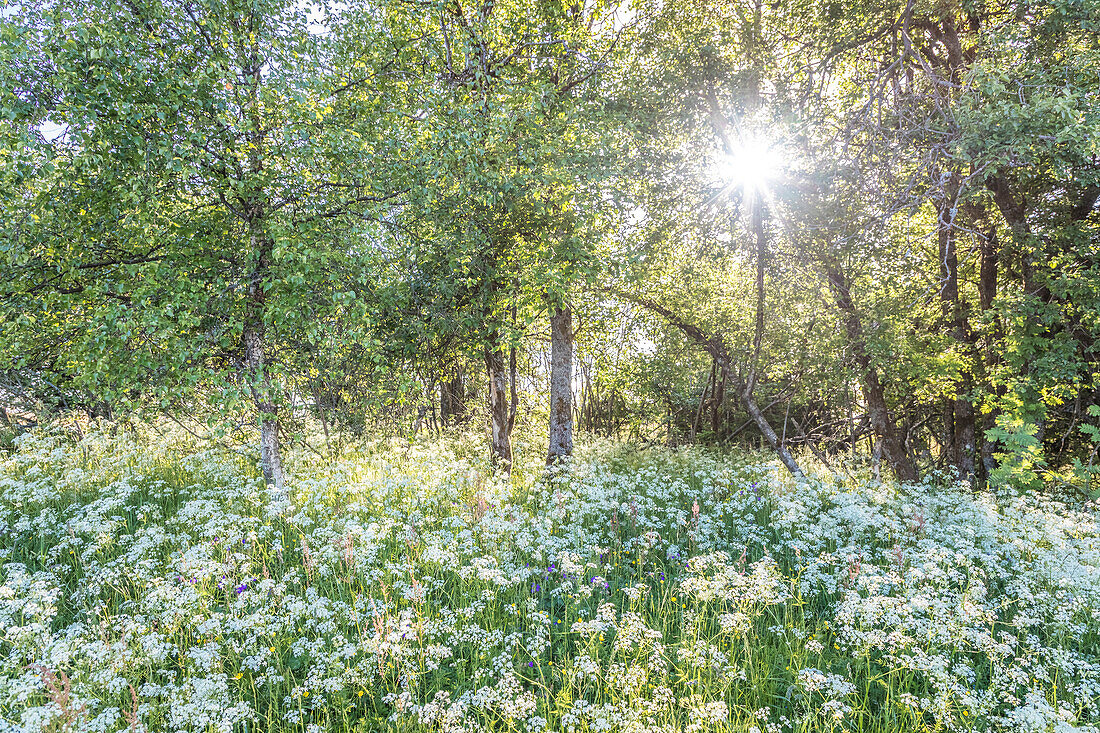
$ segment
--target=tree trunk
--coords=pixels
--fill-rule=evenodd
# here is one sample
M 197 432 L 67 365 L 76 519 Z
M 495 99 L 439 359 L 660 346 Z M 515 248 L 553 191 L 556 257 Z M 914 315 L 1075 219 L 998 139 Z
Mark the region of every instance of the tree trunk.
M 571 455 L 573 448 L 572 402 L 573 352 L 572 317 L 570 307 L 566 307 L 552 310 L 550 318 L 551 334 L 550 414 L 549 435 L 548 464 L 561 457 Z
M 968 359 L 976 358 L 965 308 L 959 297 L 959 265 L 954 221 L 957 210 L 958 185 L 954 175 L 944 187 L 944 197 L 938 208 L 938 235 L 941 276 L 941 307 L 948 329 L 958 348 L 962 349 Z M 973 378 L 969 367 L 965 367 L 954 387 L 955 396 L 945 399 L 944 410 L 945 447 L 960 480 L 968 481 L 974 479 L 976 446 L 975 423 L 975 411 L 969 397 L 973 387 Z
M 958 478 L 965 481 L 973 480 L 975 476 L 977 447 L 975 409 L 965 394 L 971 392 L 972 384 L 969 374 L 965 374 L 958 387 L 959 393 L 956 397 L 954 405 L 955 428 L 954 433 L 954 446 L 955 462 Z
M 804 474 L 759 408 L 752 395 L 759 375 L 765 320 L 765 271 L 767 250 L 764 226 L 763 196 L 757 191 L 753 205 L 753 227 L 756 238 L 756 305 L 752 359 L 747 380 L 741 390 L 741 399 L 746 409 L 767 442 L 794 477 L 804 479 Z M 723 385 L 723 390 L 730 370 L 728 360 L 723 360 L 722 367 L 719 371 L 719 383 Z
M 881 461 L 882 455 L 881 440 L 875 438 L 873 441 L 871 453 L 871 463 L 872 477 L 877 481 L 881 480 Z
M 695 441 L 699 428 L 699 424 L 703 409 L 706 402 L 708 393 L 713 391 L 713 385 L 716 379 L 716 362 L 712 360 L 712 368 L 708 379 L 704 382 L 704 386 L 697 407 L 691 430 L 691 441 Z
M 883 453 L 899 481 L 913 482 L 918 479 L 917 470 L 906 450 L 899 429 L 890 415 L 886 405 L 885 390 L 877 369 L 872 362 L 863 331 L 860 316 L 853 303 L 845 275 L 838 264 L 828 264 L 826 268 L 826 274 L 838 308 L 841 312 L 847 339 L 860 373 L 860 381 L 871 424 L 881 443 Z
M 984 314 L 992 309 L 998 286 L 999 257 L 996 226 L 991 224 L 989 233 L 981 237 L 980 252 L 979 297 L 980 308 Z M 994 456 L 994 442 L 985 438 L 984 432 L 993 428 L 996 423 L 997 410 L 994 409 L 985 414 L 983 420 L 983 432 L 980 443 L 981 471 L 978 478 L 984 483 L 996 467 L 996 460 Z M 986 351 L 985 368 L 988 375 L 999 363 L 997 344 L 1002 338 L 1002 330 L 999 324 L 999 319 L 995 319 L 992 333 L 984 347 Z
M 282 462 L 279 438 L 278 406 L 274 398 L 274 390 L 265 368 L 265 358 L 262 333 L 258 329 L 250 325 L 242 333 L 246 371 L 246 375 L 254 403 L 257 409 L 260 433 L 260 448 L 261 466 L 265 483 L 268 487 L 273 489 L 278 499 L 286 499 L 285 478 Z
M 953 201 L 946 191 L 937 206 L 937 232 L 939 275 L 939 293 L 943 328 L 952 322 L 955 305 L 958 297 L 957 262 L 954 237 L 952 231 L 953 217 L 951 212 Z M 939 441 L 942 448 L 941 458 L 954 466 L 957 462 L 957 457 L 954 450 L 955 442 L 955 422 L 954 397 L 946 395 L 940 401 L 942 435 Z M 945 185 L 945 189 L 951 188 Z
M 518 408 L 517 354 L 514 346 L 510 346 L 509 351 L 509 359 L 508 378 L 510 397 L 508 415 L 507 430 L 509 437 L 513 429 Z
M 265 282 L 269 280 L 273 263 L 274 241 L 264 225 L 269 208 L 260 184 L 259 192 L 243 202 L 242 217 L 249 230 L 251 252 L 255 253 L 256 259 L 248 284 L 248 309 L 242 333 L 246 378 L 258 413 L 261 467 L 265 483 L 279 500 L 287 499 L 279 439 L 279 421 L 277 397 L 267 369 L 264 339 L 266 300 Z M 254 36 L 248 53 L 249 61 L 240 68 L 248 83 L 246 89 L 246 113 L 252 127 L 248 149 L 248 171 L 252 181 L 260 182 L 264 169 L 265 133 L 261 121 L 260 96 L 261 73 L 260 50 Z
M 805 477 L 796 461 L 783 444 L 746 387 L 741 396 L 743 404 L 768 444 L 777 455 L 788 470 L 795 478 L 801 479 Z
M 722 414 L 722 410 L 725 399 L 726 379 L 726 375 L 718 375 L 712 371 L 711 412 L 711 429 L 713 434 L 717 439 L 721 426 Z
M 489 385 L 488 394 L 488 402 L 491 426 L 491 451 L 493 461 L 507 471 L 511 470 L 512 454 L 510 435 L 508 395 L 508 377 L 505 370 L 504 357 L 499 344 L 485 348 L 485 360 Z

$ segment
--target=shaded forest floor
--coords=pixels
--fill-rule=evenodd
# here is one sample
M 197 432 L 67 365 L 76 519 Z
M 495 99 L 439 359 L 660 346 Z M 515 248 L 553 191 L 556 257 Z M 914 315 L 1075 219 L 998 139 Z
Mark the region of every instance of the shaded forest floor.
M 1006 491 L 983 494 L 936 482 L 905 486 L 821 475 L 797 486 L 765 455 L 734 455 L 590 442 L 581 446 L 571 467 L 545 477 L 536 464 L 518 466 L 511 481 L 486 472 L 478 438 L 361 443 L 328 460 L 306 451 L 291 456 L 291 503 L 272 503 L 251 462 L 175 435 L 93 432 L 80 441 L 33 431 L 0 456 L 0 727 L 26 731 L 365 731 L 378 730 L 727 731 L 1096 730 L 1100 717 L 1100 530 L 1096 506 Z

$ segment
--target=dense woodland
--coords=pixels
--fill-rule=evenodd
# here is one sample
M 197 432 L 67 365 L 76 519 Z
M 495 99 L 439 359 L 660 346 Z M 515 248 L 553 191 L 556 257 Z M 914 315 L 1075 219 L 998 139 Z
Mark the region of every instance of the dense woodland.
M 283 488 L 282 450 L 321 431 L 328 441 L 380 430 L 404 435 L 462 424 L 485 428 L 486 450 L 506 470 L 517 424 L 538 427 L 549 460 L 571 453 L 574 431 L 661 443 L 764 446 L 799 476 L 801 459 L 840 464 L 856 456 L 907 482 L 937 470 L 964 480 L 1095 489 L 1100 437 L 1100 5 L 1094 0 L 751 0 L 709 1 L 389 0 L 337 3 L 267 0 L 30 0 L 5 4 L 2 19 L 0 201 L 0 392 L 10 426 L 76 412 L 113 419 L 169 414 L 216 439 L 254 441 L 268 483 Z

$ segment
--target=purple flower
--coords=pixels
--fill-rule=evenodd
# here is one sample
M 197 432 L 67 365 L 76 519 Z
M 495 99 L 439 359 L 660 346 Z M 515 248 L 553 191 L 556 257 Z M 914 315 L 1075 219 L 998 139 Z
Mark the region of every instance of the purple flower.
M 235 589 L 236 593 L 239 595 L 248 589 L 247 581 L 238 585 Z

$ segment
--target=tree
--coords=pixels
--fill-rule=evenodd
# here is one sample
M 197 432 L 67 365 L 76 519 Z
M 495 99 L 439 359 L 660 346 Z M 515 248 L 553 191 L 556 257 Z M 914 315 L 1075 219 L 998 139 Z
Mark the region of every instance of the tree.
M 286 397 L 281 379 L 292 362 L 281 350 L 288 340 L 324 343 L 326 320 L 355 315 L 354 291 L 365 261 L 333 230 L 335 220 L 369 216 L 397 191 L 395 169 L 380 164 L 402 136 L 386 126 L 382 101 L 390 91 L 375 72 L 399 52 L 379 27 L 361 26 L 355 65 L 336 74 L 330 66 L 343 52 L 334 35 L 311 33 L 309 13 L 296 3 L 278 1 L 97 0 L 77 7 L 45 0 L 23 4 L 4 32 L 6 144 L 17 162 L 6 171 L 4 239 L 7 258 L 2 297 L 6 357 L 21 368 L 23 347 L 42 338 L 38 318 L 71 325 L 55 333 L 71 379 L 109 402 L 135 401 L 177 408 L 200 387 L 217 390 L 223 408 L 232 409 L 247 399 L 257 414 L 263 479 L 282 495 L 286 483 L 280 452 L 280 405 Z M 62 133 L 48 140 L 39 131 L 43 125 L 57 125 Z M 355 234 L 369 242 L 371 226 L 362 224 Z
M 438 333 L 454 338 L 482 360 L 486 371 L 491 453 L 497 463 L 508 469 L 513 458 L 510 437 L 515 418 L 515 355 L 530 325 L 544 313 L 567 309 L 572 284 L 585 277 L 598 241 L 591 223 L 598 211 L 601 146 L 599 120 L 588 117 L 598 99 L 595 85 L 614 45 L 615 30 L 604 17 L 611 10 L 604 2 L 581 7 L 516 0 L 515 2 L 429 3 L 420 19 L 420 35 L 413 47 L 427 73 L 422 97 L 415 156 L 430 173 L 410 195 L 399 224 L 410 264 L 406 287 L 417 291 L 418 312 L 446 314 L 433 320 Z M 557 452 L 571 443 L 569 423 L 560 421 L 552 428 Z M 565 398 L 555 391 L 572 380 L 552 377 L 553 400 L 560 405 Z M 567 371 L 571 361 L 560 358 L 554 362 Z M 563 417 L 570 409 L 551 411 Z

